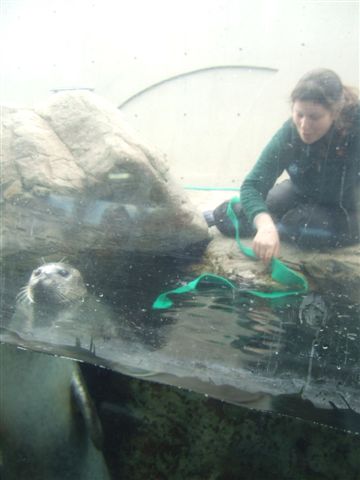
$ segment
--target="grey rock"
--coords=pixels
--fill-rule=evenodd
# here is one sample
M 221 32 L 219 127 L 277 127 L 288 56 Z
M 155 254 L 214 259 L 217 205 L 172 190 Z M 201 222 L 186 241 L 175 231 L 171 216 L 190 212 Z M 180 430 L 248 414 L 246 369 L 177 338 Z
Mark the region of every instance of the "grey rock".
M 183 189 L 173 180 L 165 156 L 144 144 L 135 133 L 130 133 L 120 113 L 115 107 L 93 93 L 82 91 L 55 93 L 47 103 L 36 109 L 4 109 L 2 119 L 3 126 L 2 171 L 3 180 L 1 197 L 3 217 L 2 227 L 3 255 L 13 254 L 22 251 L 33 252 L 40 256 L 59 251 L 64 253 L 91 250 L 117 252 L 121 250 L 162 254 L 185 248 L 208 239 L 208 229 L 202 215 L 190 201 Z

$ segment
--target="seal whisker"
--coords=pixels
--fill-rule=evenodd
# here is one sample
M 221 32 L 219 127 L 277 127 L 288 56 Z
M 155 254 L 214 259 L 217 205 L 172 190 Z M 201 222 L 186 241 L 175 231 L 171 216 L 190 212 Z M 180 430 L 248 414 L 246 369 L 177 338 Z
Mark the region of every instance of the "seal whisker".
M 31 295 L 30 289 L 29 288 L 27 284 L 26 286 L 22 287 L 16 296 L 16 298 L 17 302 L 21 302 L 22 303 L 26 302 L 30 303 L 34 303 L 34 301 Z
M 16 299 L 17 301 L 21 301 L 23 298 L 27 296 L 26 289 L 27 291 L 27 286 L 23 286 L 25 287 L 21 287 L 21 288 L 18 293 L 17 292 Z

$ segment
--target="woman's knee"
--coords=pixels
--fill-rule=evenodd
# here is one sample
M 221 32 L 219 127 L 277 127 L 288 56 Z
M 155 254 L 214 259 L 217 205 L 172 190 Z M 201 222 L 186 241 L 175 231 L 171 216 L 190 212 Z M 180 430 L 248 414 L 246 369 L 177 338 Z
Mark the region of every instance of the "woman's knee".
M 229 201 L 226 201 L 219 205 L 213 212 L 214 224 L 221 233 L 226 236 L 233 237 L 234 239 L 236 233 L 235 228 L 231 220 L 228 216 L 227 213 Z M 233 206 L 233 210 L 238 220 L 239 224 L 239 233 L 241 237 L 249 236 L 254 234 L 255 230 L 248 220 L 244 211 L 240 203 L 235 203 Z
M 303 198 L 299 194 L 296 188 L 290 179 L 286 179 L 280 183 L 275 185 L 269 192 L 266 199 L 266 203 L 270 213 L 276 217 L 280 218 L 288 211 L 296 207 Z

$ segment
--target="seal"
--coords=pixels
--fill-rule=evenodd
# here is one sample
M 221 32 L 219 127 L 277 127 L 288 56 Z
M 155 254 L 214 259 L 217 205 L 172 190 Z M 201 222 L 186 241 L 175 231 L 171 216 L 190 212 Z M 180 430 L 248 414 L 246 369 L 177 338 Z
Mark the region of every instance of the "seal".
M 93 340 L 97 338 L 112 338 L 118 334 L 118 328 L 112 317 L 110 310 L 95 297 L 89 294 L 80 271 L 67 263 L 59 262 L 57 263 L 46 263 L 33 270 L 27 284 L 21 290 L 18 297 L 15 313 L 10 323 L 9 328 L 21 334 L 30 334 L 47 340 L 64 341 L 89 338 Z
M 47 263 L 35 269 L 32 273 L 29 282 L 25 288 L 26 295 L 31 303 L 48 303 L 58 305 L 66 305 L 83 300 L 87 292 L 83 279 L 79 271 L 70 265 L 61 263 Z
M 102 450 L 102 430 L 100 422 L 77 363 L 71 360 L 26 350 L 21 350 L 12 345 L 2 344 L 0 348 L 1 362 L 0 419 L 0 440 L 2 461 L 0 477 L 9 480 L 61 480 L 65 479 L 88 480 L 98 479 L 111 480 Z
M 0 413 L 0 444 L 2 459 L 2 473 L 7 480 L 23 480 L 31 478 L 42 480 L 61 480 L 66 478 L 75 480 L 110 479 L 102 451 L 102 428 L 78 363 L 72 360 L 23 349 L 5 343 L 0 346 L 1 366 Z M 58 340 L 64 338 L 64 332 L 77 340 L 84 333 L 92 337 L 96 335 L 111 334 L 112 322 L 93 297 L 88 294 L 83 278 L 79 271 L 70 265 L 60 262 L 43 264 L 33 271 L 27 284 L 19 293 L 15 313 L 9 325 L 9 335 L 21 339 L 21 335 L 38 339 L 38 333 L 44 332 L 42 339 Z M 52 336 L 55 331 L 58 337 Z

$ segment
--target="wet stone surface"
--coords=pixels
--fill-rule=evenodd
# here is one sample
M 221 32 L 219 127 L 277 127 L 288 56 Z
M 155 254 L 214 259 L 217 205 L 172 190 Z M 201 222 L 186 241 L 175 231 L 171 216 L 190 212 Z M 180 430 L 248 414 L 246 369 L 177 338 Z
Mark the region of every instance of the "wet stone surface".
M 201 480 L 207 478 L 222 480 L 245 478 L 260 480 L 266 479 L 317 480 L 321 478 L 337 480 L 357 480 L 360 467 L 360 437 L 315 423 L 287 416 L 261 412 L 231 405 L 192 392 L 127 377 L 87 366 L 87 376 L 99 409 L 107 437 L 107 456 L 116 478 L 148 479 Z

